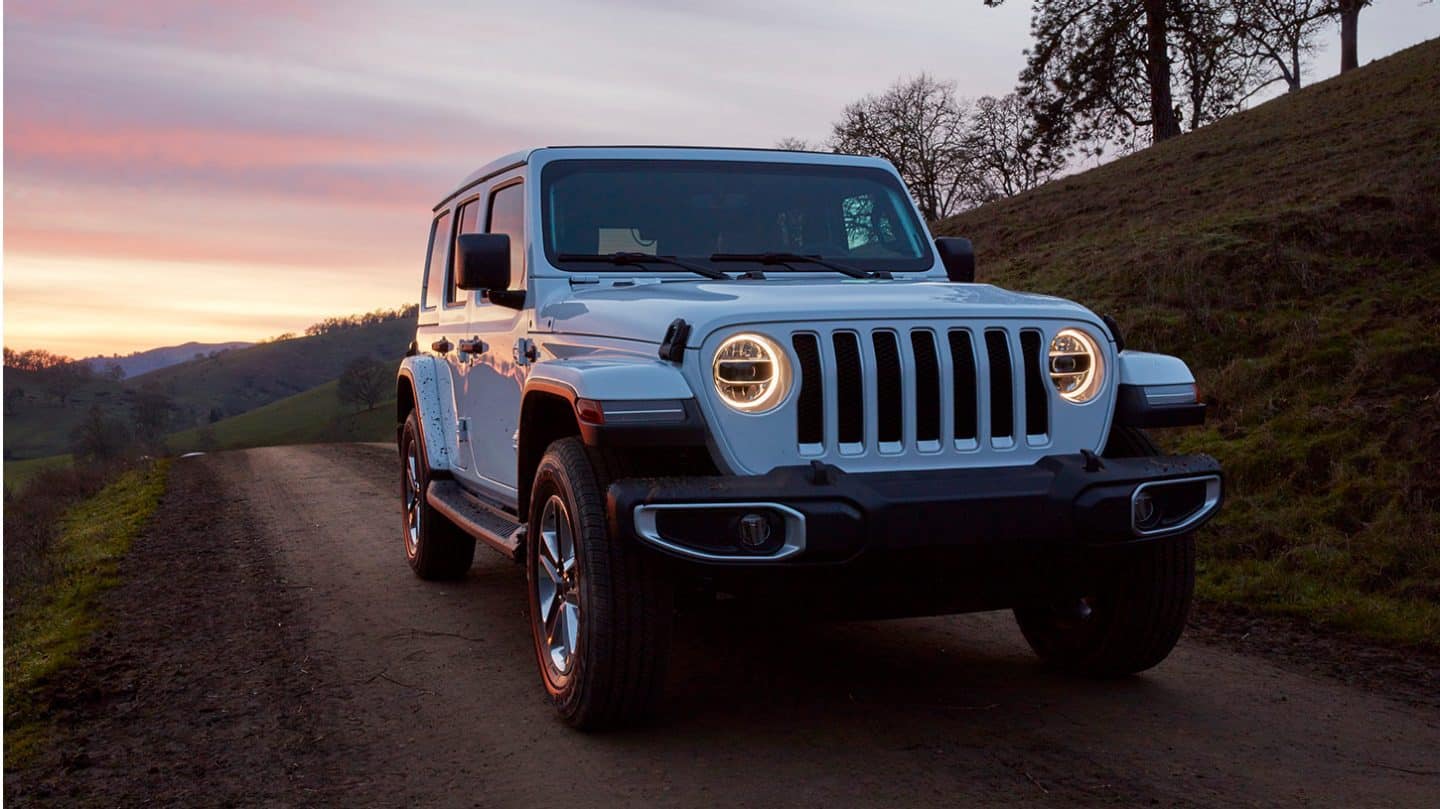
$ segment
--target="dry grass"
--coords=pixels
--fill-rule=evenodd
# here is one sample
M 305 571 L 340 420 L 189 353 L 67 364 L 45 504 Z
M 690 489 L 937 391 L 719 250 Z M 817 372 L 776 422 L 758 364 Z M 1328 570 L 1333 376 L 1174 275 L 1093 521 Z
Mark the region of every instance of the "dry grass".
M 1122 160 L 946 221 L 938 230 L 972 237 L 981 256 L 981 278 L 1001 285 L 1071 297 L 1118 318 L 1132 347 L 1182 355 L 1194 369 L 1213 412 L 1207 427 L 1156 436 L 1171 449 L 1210 452 L 1225 464 L 1232 497 L 1218 527 L 1204 536 L 1203 595 L 1303 616 L 1322 623 L 1397 641 L 1440 645 L 1440 294 L 1440 49 L 1433 41 Z
M 45 686 L 47 678 L 74 658 L 97 626 L 96 601 L 100 593 L 115 584 L 119 562 L 158 505 L 165 488 L 168 460 L 105 470 L 85 465 L 42 472 L 12 498 L 7 492 L 5 510 L 5 605 L 4 694 L 5 760 L 7 769 L 24 760 L 42 737 L 49 711 Z

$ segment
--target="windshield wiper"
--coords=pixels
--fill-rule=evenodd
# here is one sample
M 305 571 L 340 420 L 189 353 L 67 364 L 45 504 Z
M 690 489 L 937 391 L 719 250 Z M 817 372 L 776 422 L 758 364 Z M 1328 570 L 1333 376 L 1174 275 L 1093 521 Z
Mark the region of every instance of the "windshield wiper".
M 616 252 L 605 254 L 590 254 L 562 253 L 556 256 L 556 260 L 562 262 L 591 262 L 606 263 L 618 266 L 628 266 L 641 267 L 646 264 L 663 264 L 678 267 L 715 280 L 732 280 L 730 276 L 722 271 L 685 261 L 673 256 L 656 255 L 634 252 Z
M 817 255 L 809 255 L 779 252 L 770 253 L 718 253 L 710 255 L 709 260 L 716 262 L 753 262 L 768 266 L 781 265 L 789 265 L 795 263 L 808 263 L 855 278 L 868 279 L 882 277 L 877 274 L 846 265 L 827 260 Z

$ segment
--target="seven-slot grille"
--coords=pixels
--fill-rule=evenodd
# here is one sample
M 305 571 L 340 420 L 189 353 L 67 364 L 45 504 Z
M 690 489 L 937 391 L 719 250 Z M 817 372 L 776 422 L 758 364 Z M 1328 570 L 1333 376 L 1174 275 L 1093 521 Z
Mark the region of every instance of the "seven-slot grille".
M 842 456 L 941 452 L 947 445 L 962 451 L 984 448 L 1005 449 L 1021 444 L 1036 446 L 1048 443 L 1050 386 L 1042 356 L 1045 341 L 1039 329 L 990 326 L 973 328 L 936 325 L 793 333 L 792 345 L 798 358 L 796 424 L 800 455 L 813 457 L 835 452 Z

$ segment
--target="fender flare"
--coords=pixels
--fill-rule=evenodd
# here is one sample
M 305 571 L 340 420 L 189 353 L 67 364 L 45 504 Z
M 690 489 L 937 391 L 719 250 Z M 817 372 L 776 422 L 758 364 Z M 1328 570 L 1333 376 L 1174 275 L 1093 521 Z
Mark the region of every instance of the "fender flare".
M 444 361 L 428 355 L 405 357 L 400 366 L 397 377 L 397 390 L 407 381 L 413 394 L 413 403 L 422 432 L 429 466 L 432 471 L 450 472 L 453 467 L 454 449 L 451 445 L 452 428 L 446 428 L 457 423 L 454 398 L 450 374 Z

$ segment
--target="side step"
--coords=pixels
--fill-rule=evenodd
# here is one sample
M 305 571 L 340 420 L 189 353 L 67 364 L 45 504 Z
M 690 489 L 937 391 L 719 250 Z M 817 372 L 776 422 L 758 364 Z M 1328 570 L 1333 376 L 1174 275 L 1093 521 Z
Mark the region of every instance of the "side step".
M 454 480 L 431 480 L 427 492 L 427 500 L 430 505 L 465 531 L 514 561 L 520 561 L 523 548 L 524 526 L 509 515 L 488 507 L 470 495 Z

